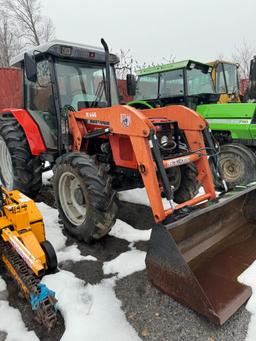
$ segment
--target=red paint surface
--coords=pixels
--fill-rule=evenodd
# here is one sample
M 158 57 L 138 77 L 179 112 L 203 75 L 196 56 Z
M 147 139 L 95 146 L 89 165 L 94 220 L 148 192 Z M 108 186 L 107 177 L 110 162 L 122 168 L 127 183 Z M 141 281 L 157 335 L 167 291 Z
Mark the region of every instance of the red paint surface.
M 41 153 L 46 151 L 46 148 L 39 129 L 37 125 L 31 117 L 28 112 L 23 109 L 11 109 L 7 108 L 9 109 L 4 109 L 5 112 L 11 112 L 13 115 L 15 117 L 22 127 L 24 131 L 28 141 L 32 155 L 36 156 L 41 154 Z
M 133 97 L 129 96 L 127 93 L 127 91 L 126 80 L 118 79 L 118 87 L 120 96 L 122 96 L 122 103 L 127 103 L 133 100 Z

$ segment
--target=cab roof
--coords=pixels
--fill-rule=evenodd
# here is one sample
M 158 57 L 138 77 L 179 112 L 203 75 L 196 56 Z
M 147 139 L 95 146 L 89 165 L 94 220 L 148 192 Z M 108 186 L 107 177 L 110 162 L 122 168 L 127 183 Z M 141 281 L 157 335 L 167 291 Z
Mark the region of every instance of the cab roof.
M 209 68 L 210 66 L 206 64 L 192 60 L 188 59 L 190 60 L 187 60 L 171 63 L 159 65 L 157 66 L 149 67 L 139 70 L 136 71 L 137 75 L 140 76 L 152 74 L 157 73 L 179 69 L 188 68 L 191 66 L 189 65 L 195 64 L 203 68 L 204 66 L 205 68 L 207 67 Z
M 29 50 L 24 50 L 18 55 L 11 60 L 11 65 L 14 66 L 24 61 L 24 55 L 26 52 L 37 55 L 44 54 L 49 54 L 58 57 L 80 60 L 84 60 L 92 62 L 105 62 L 105 52 L 103 48 L 75 43 L 59 40 L 53 40 L 55 41 L 48 42 L 44 44 L 34 47 Z M 115 64 L 119 62 L 119 58 L 114 54 L 110 54 L 110 63 Z

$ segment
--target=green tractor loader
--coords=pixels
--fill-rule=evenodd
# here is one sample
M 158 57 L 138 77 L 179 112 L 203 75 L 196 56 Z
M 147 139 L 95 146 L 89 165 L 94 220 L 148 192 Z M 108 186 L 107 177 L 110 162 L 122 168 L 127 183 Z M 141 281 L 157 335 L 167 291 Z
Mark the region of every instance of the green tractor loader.
M 219 99 L 222 93 L 217 93 L 214 84 L 212 74 L 214 68 L 210 65 L 190 60 L 152 67 L 137 71 L 138 78 L 136 88 L 134 92 L 134 100 L 128 104 L 140 109 L 177 104 L 185 105 L 195 110 L 208 121 L 213 135 L 220 145 L 220 149 L 219 168 L 224 178 L 230 187 L 248 184 L 256 179 L 256 158 L 255 154 L 256 144 L 256 103 L 231 103 L 219 104 Z M 228 78 L 226 76 L 226 81 L 232 81 L 232 77 Z M 252 85 L 256 82 L 251 82 Z

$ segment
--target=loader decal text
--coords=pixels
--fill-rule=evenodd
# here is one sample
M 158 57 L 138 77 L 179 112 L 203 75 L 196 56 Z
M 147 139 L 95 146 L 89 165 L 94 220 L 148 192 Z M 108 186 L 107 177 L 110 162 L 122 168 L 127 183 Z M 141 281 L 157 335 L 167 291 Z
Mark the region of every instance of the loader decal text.
M 95 112 L 87 112 L 85 113 L 87 118 L 97 118 L 97 113 Z
M 189 163 L 190 161 L 189 155 L 188 157 L 184 157 L 173 159 L 168 161 L 168 167 L 174 167 Z

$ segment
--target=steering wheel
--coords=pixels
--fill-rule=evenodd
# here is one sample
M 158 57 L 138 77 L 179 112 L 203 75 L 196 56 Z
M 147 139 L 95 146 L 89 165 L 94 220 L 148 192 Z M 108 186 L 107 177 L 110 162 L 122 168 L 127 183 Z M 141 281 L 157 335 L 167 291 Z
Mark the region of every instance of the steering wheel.
M 89 106 L 89 102 L 93 102 L 96 98 L 96 96 L 94 95 L 87 94 L 86 92 L 78 90 L 71 92 L 72 103 L 71 101 L 71 106 L 72 106 L 78 109 L 78 104 L 79 102 L 83 102 L 88 103 L 88 107 Z

